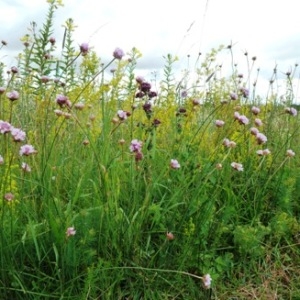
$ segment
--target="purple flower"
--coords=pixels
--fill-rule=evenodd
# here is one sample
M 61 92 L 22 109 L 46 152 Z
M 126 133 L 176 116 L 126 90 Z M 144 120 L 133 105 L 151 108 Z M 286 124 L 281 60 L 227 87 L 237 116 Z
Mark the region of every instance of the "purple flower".
M 11 66 L 11 71 L 13 74 L 17 74 L 19 71 L 17 67 L 13 66 L 12 68 Z
M 20 151 L 19 152 L 20 156 L 24 156 L 22 155 L 28 156 L 32 154 L 35 154 L 37 152 L 32 145 L 31 145 L 25 144 L 27 145 L 24 145 L 20 147 Z
M 173 169 L 179 169 L 180 167 L 180 166 L 179 162 L 175 159 L 171 159 L 170 163 L 170 167 Z
M 203 284 L 205 289 L 209 289 L 211 287 L 211 283 L 212 279 L 210 275 L 211 274 L 207 274 L 203 276 L 202 279 Z
M 113 53 L 113 57 L 116 59 L 121 60 L 122 58 L 125 54 L 122 49 L 118 48 L 116 48 Z
M 257 128 L 253 127 L 250 129 L 250 132 L 251 134 L 256 136 L 259 132 L 259 130 Z
M 263 125 L 263 121 L 262 123 L 261 119 L 257 118 L 254 120 L 255 125 L 259 127 Z
M 285 112 L 293 116 L 297 116 L 297 110 L 296 109 L 292 107 L 287 107 L 289 108 L 285 108 Z
M 23 162 L 22 163 L 21 167 L 24 172 L 29 172 L 27 173 L 31 172 L 31 168 L 27 163 Z
M 215 123 L 216 126 L 219 127 L 223 127 L 225 123 L 223 120 L 216 120 Z
M 4 87 L 0 87 L 0 95 L 4 93 L 6 90 Z
M 12 127 L 10 123 L 0 120 L 0 133 L 2 133 L 3 134 L 11 131 Z
M 12 92 L 8 92 L 6 95 L 9 100 L 14 101 L 19 99 L 19 93 L 16 91 L 10 91 Z
M 286 151 L 286 155 L 289 157 L 294 157 L 295 156 L 295 152 L 292 150 L 290 149 Z
M 267 137 L 263 134 L 261 133 L 257 133 L 256 135 L 256 139 L 258 144 L 263 144 L 267 142 Z
M 87 55 L 89 51 L 89 47 L 88 43 L 82 43 L 80 46 L 80 51 L 82 55 L 83 56 Z
M 241 90 L 240 91 L 241 93 L 244 98 L 248 98 L 249 94 L 249 90 L 243 87 L 239 89 Z
M 64 107 L 62 106 L 67 105 L 69 100 L 68 97 L 60 94 L 59 95 L 58 94 L 56 98 L 56 102 L 60 107 Z
M 239 123 L 242 125 L 247 125 L 249 123 L 249 119 L 244 115 L 239 115 L 238 118 Z
M 18 142 L 20 141 L 24 141 L 26 137 L 26 133 L 23 131 L 21 129 L 12 127 L 11 131 L 11 135 L 13 136 L 14 141 Z
M 6 193 L 4 196 L 4 199 L 8 201 L 9 202 L 13 200 L 14 199 L 14 195 L 13 194 L 9 192 L 10 193 Z
M 4 164 L 4 160 L 2 156 L 0 154 L 0 165 Z
M 252 113 L 255 115 L 259 114 L 260 113 L 260 109 L 257 107 L 253 106 L 251 109 Z
M 140 85 L 140 89 L 143 93 L 144 92 L 148 93 L 149 92 L 151 88 L 151 84 L 147 82 L 142 82 Z
M 238 97 L 237 93 L 231 92 L 230 95 L 230 99 L 233 100 L 237 100 L 238 98 Z
M 142 142 L 136 139 L 135 139 L 131 141 L 131 144 L 129 148 L 131 152 L 140 152 L 142 147 Z
M 256 153 L 260 156 L 265 156 L 271 154 L 270 150 L 268 149 L 264 149 L 262 150 L 258 150 Z
M 121 121 L 122 119 L 122 121 L 127 119 L 127 112 L 122 110 L 118 110 L 117 113 L 118 116 Z

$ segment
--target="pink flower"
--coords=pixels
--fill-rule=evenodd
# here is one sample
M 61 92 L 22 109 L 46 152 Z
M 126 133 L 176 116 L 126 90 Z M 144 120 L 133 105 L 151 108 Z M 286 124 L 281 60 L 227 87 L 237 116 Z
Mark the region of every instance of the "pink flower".
M 217 127 L 221 127 L 224 126 L 225 122 L 222 120 L 217 120 L 216 119 L 215 124 Z
M 257 133 L 256 135 L 256 139 L 258 144 L 263 144 L 267 142 L 267 137 L 263 134 L 261 133 Z
M 268 149 L 264 149 L 262 150 L 258 150 L 256 153 L 260 156 L 265 156 L 271 154 L 270 150 Z
M 262 127 L 263 123 L 261 120 L 262 119 L 256 118 L 254 122 L 256 126 L 260 127 L 261 125 Z
M 244 115 L 239 115 L 238 120 L 241 125 L 247 125 L 249 123 L 249 119 Z
M 2 156 L 0 154 L 0 165 L 4 164 L 4 160 Z
M 88 43 L 82 43 L 80 46 L 80 51 L 82 55 L 83 56 L 87 55 L 89 51 L 90 48 L 89 47 Z
M 230 99 L 233 100 L 237 100 L 238 98 L 238 97 L 237 93 L 231 92 L 230 95 Z
M 57 95 L 56 99 L 56 103 L 61 107 L 65 106 L 63 105 L 68 105 L 69 100 L 67 96 L 60 94 L 58 95 Z
M 236 143 L 234 141 L 230 141 L 230 140 L 226 138 L 223 140 L 223 144 L 225 147 L 232 148 L 236 147 Z
M 113 57 L 119 60 L 121 60 L 124 55 L 125 55 L 122 49 L 118 48 L 116 48 L 113 53 Z
M 14 101 L 18 99 L 19 99 L 19 93 L 16 91 L 10 91 L 12 92 L 8 92 L 6 95 L 9 100 Z
M 173 233 L 168 231 L 166 234 L 167 241 L 168 239 L 170 241 L 175 239 L 175 237 Z
M 74 236 L 76 233 L 76 231 L 74 227 L 68 227 L 66 233 L 67 237 Z
M 180 167 L 180 166 L 179 162 L 175 159 L 171 159 L 170 163 L 170 167 L 173 169 L 179 169 Z
M 127 119 L 127 112 L 126 112 L 122 110 L 118 110 L 117 113 L 118 116 L 121 121 L 122 119 L 122 121 Z
M 233 162 L 232 161 L 231 165 L 235 170 L 239 171 L 243 171 L 244 169 L 243 170 L 243 165 L 239 163 Z
M 0 133 L 2 133 L 3 134 L 11 131 L 12 127 L 10 123 L 0 120 Z
M 286 151 L 286 155 L 289 157 L 294 157 L 295 156 L 295 152 L 292 150 L 290 149 Z
M 136 139 L 135 139 L 131 141 L 131 144 L 129 148 L 131 152 L 140 152 L 142 147 L 142 142 Z
M 35 154 L 37 152 L 32 145 L 29 145 L 27 144 L 22 146 L 21 145 L 19 153 L 22 157 L 24 155 L 26 156 L 30 156 L 28 155 Z
M 18 142 L 23 141 L 24 141 L 26 137 L 26 133 L 20 129 L 18 128 L 14 128 L 14 126 L 11 130 L 11 134 L 13 137 L 14 141 Z
M 27 163 L 23 162 L 22 163 L 21 167 L 24 172 L 31 172 L 31 168 Z
M 259 132 L 259 130 L 257 128 L 253 127 L 250 129 L 251 134 L 256 136 Z
M 4 199 L 8 201 L 9 202 L 10 202 L 14 199 L 14 195 L 13 194 L 9 192 L 10 193 L 7 193 L 4 195 Z
M 255 115 L 259 114 L 260 113 L 260 109 L 258 107 L 254 106 L 251 108 L 252 113 Z
M 206 289 L 209 289 L 211 286 L 212 279 L 210 275 L 208 274 L 207 274 L 203 276 L 202 279 L 203 284 Z

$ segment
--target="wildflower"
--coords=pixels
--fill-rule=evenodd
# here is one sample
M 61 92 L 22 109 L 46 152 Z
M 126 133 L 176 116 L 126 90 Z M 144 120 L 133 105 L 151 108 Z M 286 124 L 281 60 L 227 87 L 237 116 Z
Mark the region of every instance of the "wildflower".
M 18 142 L 23 141 L 24 141 L 26 137 L 26 133 L 23 131 L 21 129 L 12 127 L 11 130 L 11 134 L 13 137 L 14 141 Z
M 40 77 L 40 81 L 43 83 L 47 83 L 51 80 L 49 76 L 43 75 Z
M 9 202 L 13 200 L 14 199 L 14 195 L 10 192 L 8 194 L 7 192 L 4 196 L 4 199 L 8 201 Z
M 166 234 L 166 235 L 167 240 L 171 241 L 169 240 L 174 240 L 175 238 L 175 237 L 173 233 L 168 231 Z
M 8 43 L 4 40 L 1 40 L 1 44 L 4 46 L 8 45 L 6 44 Z
M 32 145 L 27 144 L 22 146 L 21 145 L 19 153 L 22 157 L 24 155 L 26 156 L 30 156 L 28 155 L 33 154 L 37 153 L 37 152 Z
M 0 154 L 0 164 L 1 166 L 4 162 L 4 160 L 2 156 Z
M 216 169 L 219 170 L 221 170 L 223 167 L 221 163 L 217 163 L 216 165 Z
M 161 121 L 158 119 L 154 119 L 152 123 L 153 126 L 156 127 L 161 124 Z
M 244 98 L 248 98 L 249 94 L 249 90 L 243 87 L 239 89 L 241 90 L 240 91 L 241 93 Z
M 118 143 L 123 146 L 125 144 L 125 140 L 123 138 L 119 140 Z
M 254 120 L 255 125 L 259 127 L 263 125 L 263 121 L 262 123 L 261 119 L 257 118 Z
M 215 124 L 217 127 L 221 127 L 224 126 L 225 122 L 222 120 L 217 120 L 216 119 Z
M 89 144 L 89 140 L 88 139 L 84 139 L 82 143 L 84 144 L 82 145 L 86 145 L 85 146 Z
M 136 93 L 135 97 L 138 98 L 143 98 L 145 96 L 144 92 L 140 91 Z
M 142 142 L 136 139 L 135 139 L 131 141 L 131 144 L 129 148 L 131 152 L 140 152 L 142 147 Z
M 113 57 L 116 59 L 121 60 L 122 58 L 125 54 L 122 49 L 118 48 L 116 48 L 113 53 Z
M 245 116 L 243 115 L 239 115 L 238 120 L 241 125 L 247 125 L 249 123 L 249 119 Z
M 238 97 L 237 93 L 233 92 L 231 92 L 230 95 L 230 99 L 233 100 L 233 101 L 238 99 Z
M 86 56 L 87 55 L 89 51 L 89 47 L 88 43 L 82 43 L 80 46 L 80 54 L 81 52 L 82 56 Z
M 187 91 L 186 92 L 185 90 L 181 92 L 181 96 L 182 98 L 186 98 L 188 94 Z
M 243 165 L 239 163 L 233 162 L 232 161 L 231 165 L 235 170 L 239 171 L 243 171 L 244 169 L 243 170 Z
M 212 279 L 210 275 L 211 274 L 207 274 L 203 276 L 202 279 L 203 284 L 206 289 L 209 289 L 211 286 Z
M 200 105 L 201 104 L 201 100 L 199 99 L 193 99 L 192 102 L 193 105 L 196 106 Z
M 267 137 L 263 134 L 261 133 L 257 133 L 256 135 L 256 139 L 258 144 L 263 144 L 267 142 Z
M 54 37 L 50 37 L 49 40 L 49 41 L 53 47 L 54 43 L 55 45 L 56 39 Z
M 61 116 L 65 113 L 63 111 L 56 109 L 55 111 L 54 109 L 54 113 L 58 116 Z
M 251 108 L 252 113 L 255 115 L 259 114 L 260 113 L 260 109 L 258 107 L 254 106 Z
M 122 119 L 122 121 L 127 119 L 127 112 L 126 112 L 122 110 L 118 110 L 117 113 L 118 116 L 121 121 Z
M 173 169 L 179 169 L 180 167 L 180 166 L 179 162 L 175 159 L 171 159 L 170 163 L 170 167 Z
M 61 107 L 62 107 L 67 104 L 68 97 L 64 95 L 60 94 L 58 95 L 57 95 L 56 99 L 56 103 Z
M 287 107 L 289 108 L 285 108 L 285 112 L 293 116 L 297 116 L 297 110 L 296 109 L 292 107 Z
M 290 149 L 286 151 L 286 155 L 289 157 L 294 157 L 295 156 L 295 152 L 292 150 Z
M 12 68 L 11 66 L 11 71 L 13 74 L 17 74 L 19 71 L 17 67 L 13 66 Z
M 4 93 L 6 90 L 4 87 L 0 87 L 0 95 Z
M 3 134 L 11 131 L 12 127 L 10 123 L 0 120 L 0 133 L 2 133 Z
M 264 149 L 262 150 L 258 150 L 256 153 L 260 156 L 265 156 L 271 154 L 270 150 L 268 149 Z
M 31 172 L 31 168 L 30 167 L 27 163 L 23 162 L 22 163 L 21 167 L 24 172 Z
M 153 98 L 157 96 L 157 93 L 154 91 L 149 91 L 148 93 L 148 97 L 151 98 Z
M 8 92 L 6 95 L 9 100 L 14 101 L 19 99 L 19 93 L 16 91 L 10 91 L 12 92 Z
M 137 76 L 136 78 L 136 82 L 139 84 L 143 83 L 145 80 L 142 76 Z
M 147 82 L 142 82 L 140 85 L 140 90 L 143 92 L 147 93 L 149 92 L 151 88 L 151 84 Z
M 253 127 L 251 129 L 250 127 L 250 132 L 251 134 L 256 136 L 259 132 L 259 130 L 257 128 Z
M 76 233 L 76 231 L 74 227 L 68 227 L 66 233 L 67 237 L 74 236 Z

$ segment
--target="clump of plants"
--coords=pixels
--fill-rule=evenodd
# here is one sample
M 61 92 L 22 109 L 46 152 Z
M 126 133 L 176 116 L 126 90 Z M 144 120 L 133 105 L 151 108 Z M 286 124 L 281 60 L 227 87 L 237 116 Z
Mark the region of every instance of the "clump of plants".
M 74 20 L 65 21 L 62 45 L 58 44 L 53 34 L 55 12 L 61 2 L 57 0 L 48 0 L 49 9 L 41 28 L 34 22 L 21 40 L 24 46 L 14 67 L 1 63 L 0 82 L 0 265 L 0 299 L 219 299 L 239 297 L 246 299 L 273 299 L 299 297 L 299 211 L 299 118 L 294 89 L 297 67 L 285 75 L 286 93 L 279 96 L 272 88 L 278 77 L 271 75 L 269 94 L 264 98 L 256 94 L 258 76 L 251 82 L 256 57 L 250 58 L 245 54 L 249 74 L 241 74 L 237 65 L 232 64 L 231 74 L 224 76 L 217 57 L 222 52 L 233 58 L 233 46 L 223 46 L 198 59 L 196 73 L 185 69 L 183 78 L 178 79 L 174 71 L 177 58 L 171 54 L 166 54 L 162 80 L 158 82 L 138 75 L 139 49 L 133 48 L 127 53 L 120 48 L 112 49 L 111 62 L 103 63 L 100 55 L 89 44 L 73 41 Z M 9 42 L 2 41 L 2 47 L 9 47 Z

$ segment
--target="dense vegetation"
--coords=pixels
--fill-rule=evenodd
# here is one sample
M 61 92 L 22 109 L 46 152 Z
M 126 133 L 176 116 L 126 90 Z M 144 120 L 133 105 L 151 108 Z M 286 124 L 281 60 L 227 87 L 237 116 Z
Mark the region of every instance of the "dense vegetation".
M 112 49 L 112 60 L 104 65 L 98 54 L 87 44 L 73 40 L 74 22 L 70 19 L 65 22 L 63 44 L 58 45 L 53 34 L 54 14 L 61 1 L 50 0 L 48 13 L 41 28 L 32 22 L 31 29 L 22 39 L 24 47 L 14 67 L 1 64 L 0 87 L 0 223 L 0 299 L 300 299 L 299 245 L 300 241 L 299 162 L 300 125 L 293 84 L 298 67 L 285 74 L 286 93 L 282 95 L 276 94 L 276 68 L 271 78 L 267 98 L 256 94 L 257 79 L 251 80 L 256 58 L 244 53 L 249 66 L 248 74 L 241 74 L 237 65 L 232 64 L 231 74 L 224 76 L 216 57 L 222 52 L 233 58 L 233 46 L 220 47 L 199 58 L 195 74 L 185 69 L 179 81 L 173 73 L 177 58 L 171 54 L 166 55 L 162 81 L 142 77 L 136 72 L 141 54 L 135 47 L 125 54 L 121 48 Z M 9 47 L 9 41 L 2 41 L 2 47 Z

